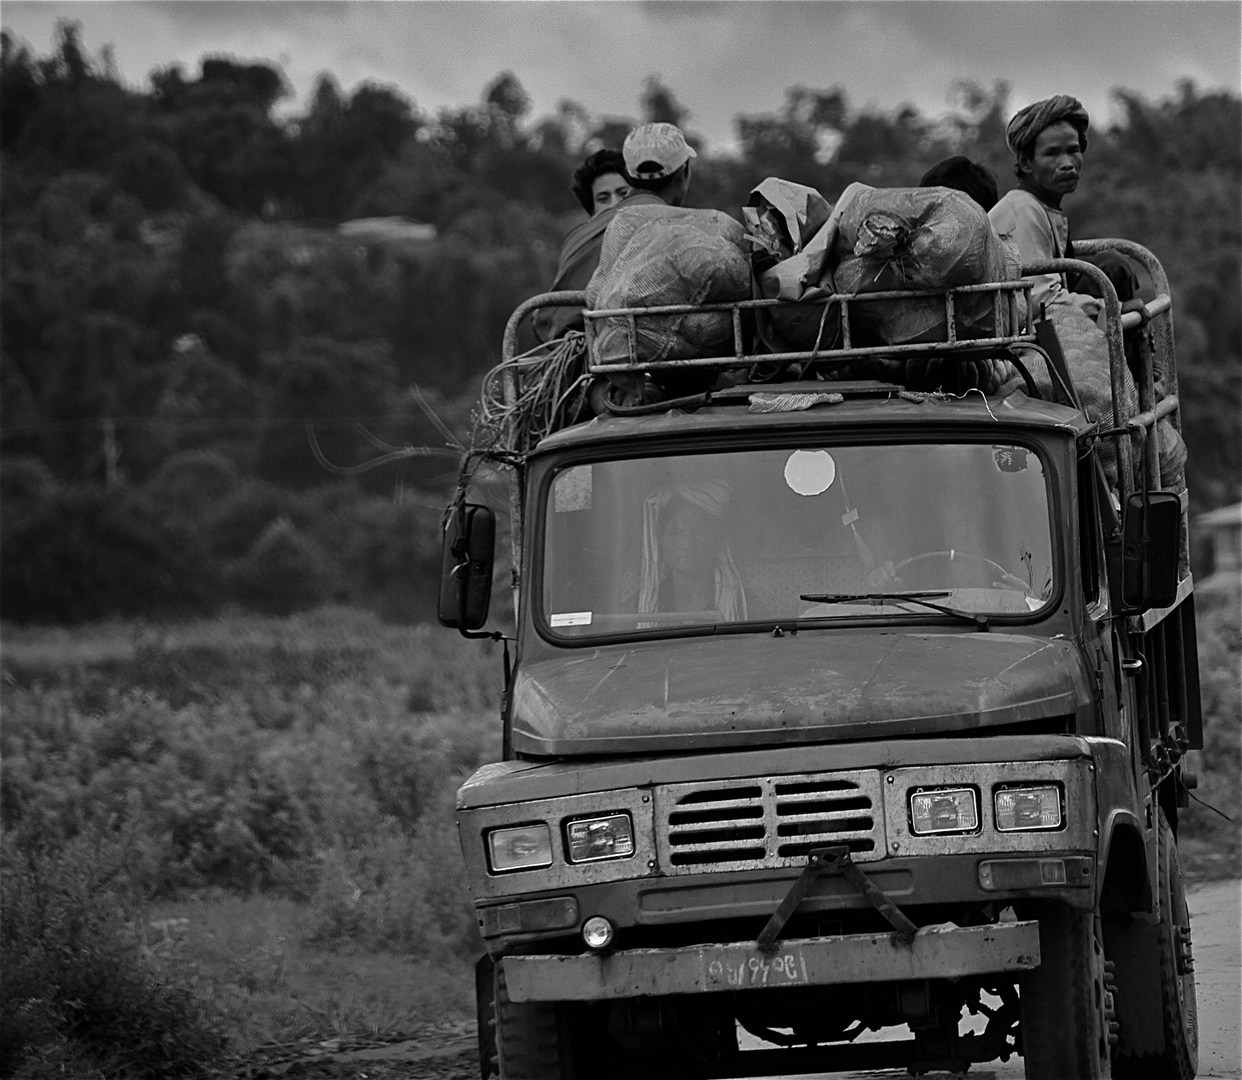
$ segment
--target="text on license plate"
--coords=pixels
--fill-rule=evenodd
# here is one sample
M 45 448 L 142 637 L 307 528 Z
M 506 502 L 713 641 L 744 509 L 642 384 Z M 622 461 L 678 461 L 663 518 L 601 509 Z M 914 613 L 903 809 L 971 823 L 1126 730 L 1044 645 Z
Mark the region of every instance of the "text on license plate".
M 705 990 L 738 989 L 751 989 L 769 987 L 784 987 L 808 982 L 806 963 L 800 946 L 764 954 L 755 949 L 706 949 L 702 955 L 704 976 L 703 982 Z

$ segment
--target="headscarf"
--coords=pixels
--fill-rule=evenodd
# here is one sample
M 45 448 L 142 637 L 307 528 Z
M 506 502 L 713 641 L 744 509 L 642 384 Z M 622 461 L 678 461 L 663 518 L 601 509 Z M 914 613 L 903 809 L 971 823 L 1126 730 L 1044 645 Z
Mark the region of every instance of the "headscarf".
M 715 518 L 722 518 L 731 494 L 730 486 L 724 481 L 709 480 L 694 484 L 682 484 L 659 489 L 643 502 L 643 556 L 639 611 L 643 613 L 658 611 L 661 568 L 659 553 L 659 523 L 662 512 L 676 499 L 681 499 Z M 716 606 L 725 622 L 747 619 L 747 608 L 739 574 L 727 543 L 720 547 L 714 572 Z
M 1015 154 L 1020 156 L 1031 149 L 1039 133 L 1054 123 L 1066 120 L 1078 131 L 1082 148 L 1086 150 L 1089 115 L 1078 99 L 1068 95 L 1060 94 L 1032 104 L 1019 111 L 1010 121 L 1006 129 L 1006 143 Z

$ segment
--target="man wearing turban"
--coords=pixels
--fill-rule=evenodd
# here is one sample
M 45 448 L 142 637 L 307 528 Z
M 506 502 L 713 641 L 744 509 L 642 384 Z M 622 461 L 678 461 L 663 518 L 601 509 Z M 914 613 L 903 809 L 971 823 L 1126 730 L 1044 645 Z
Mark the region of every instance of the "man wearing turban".
M 1062 198 L 1077 189 L 1087 145 L 1089 115 L 1077 99 L 1068 95 L 1058 95 L 1022 108 L 1010 121 L 1006 130 L 1006 142 L 1015 155 L 1018 186 L 1000 199 L 988 214 L 998 234 L 1015 242 L 1023 263 L 1072 256 L 1068 220 L 1061 208 Z M 1049 274 L 1036 277 L 1032 297 L 1036 312 L 1041 304 L 1067 301 L 1075 303 L 1091 318 L 1097 318 L 1101 304 L 1095 297 L 1069 292 L 1063 274 Z

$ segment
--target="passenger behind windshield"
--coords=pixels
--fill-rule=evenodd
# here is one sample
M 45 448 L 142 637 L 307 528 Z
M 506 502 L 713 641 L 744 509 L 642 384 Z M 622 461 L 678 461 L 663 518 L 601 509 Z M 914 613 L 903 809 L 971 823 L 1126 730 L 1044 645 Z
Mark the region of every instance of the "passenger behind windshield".
M 699 484 L 663 488 L 645 499 L 643 510 L 643 557 L 639 612 L 644 614 L 659 612 L 716 612 L 724 622 L 747 619 L 747 601 L 730 548 L 723 535 L 723 516 L 729 500 L 730 487 L 721 481 L 706 481 Z

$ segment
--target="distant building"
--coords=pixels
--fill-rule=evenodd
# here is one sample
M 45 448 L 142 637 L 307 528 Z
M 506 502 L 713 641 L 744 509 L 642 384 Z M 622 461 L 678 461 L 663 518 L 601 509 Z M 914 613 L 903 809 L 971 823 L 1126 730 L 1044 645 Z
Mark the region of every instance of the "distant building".
M 1212 590 L 1242 587 L 1242 502 L 1199 515 L 1195 521 L 1195 533 L 1205 541 L 1208 551 L 1208 563 L 1211 568 L 1208 578 L 1196 584 L 1197 589 Z
M 341 224 L 337 229 L 341 235 L 362 242 L 400 243 L 405 242 L 425 242 L 435 240 L 437 231 L 434 225 L 399 216 L 386 216 L 354 219 Z

